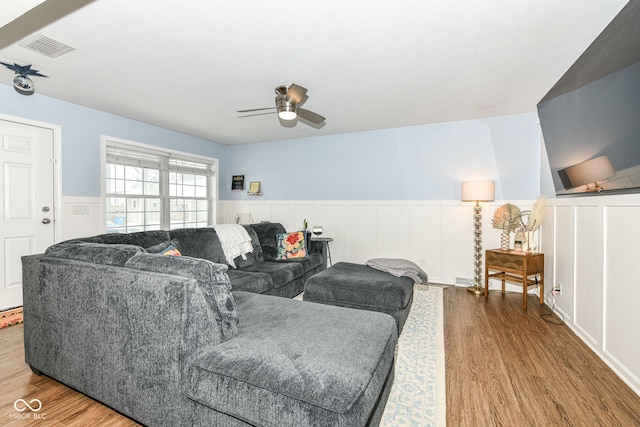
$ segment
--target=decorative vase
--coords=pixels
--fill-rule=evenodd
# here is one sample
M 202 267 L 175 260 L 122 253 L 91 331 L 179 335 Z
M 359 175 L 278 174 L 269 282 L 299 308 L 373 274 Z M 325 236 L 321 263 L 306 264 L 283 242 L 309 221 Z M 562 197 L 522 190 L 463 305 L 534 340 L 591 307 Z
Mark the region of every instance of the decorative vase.
M 523 229 L 519 229 L 515 234 L 514 241 L 514 251 L 519 252 L 523 252 L 524 250 L 524 246 L 526 243 L 526 239 L 525 232 Z
M 537 244 L 535 238 L 535 231 L 528 231 L 526 232 L 527 236 L 526 248 L 527 252 L 536 253 L 537 248 Z
M 506 232 L 502 232 L 501 235 L 501 250 L 508 251 L 510 248 L 510 233 Z

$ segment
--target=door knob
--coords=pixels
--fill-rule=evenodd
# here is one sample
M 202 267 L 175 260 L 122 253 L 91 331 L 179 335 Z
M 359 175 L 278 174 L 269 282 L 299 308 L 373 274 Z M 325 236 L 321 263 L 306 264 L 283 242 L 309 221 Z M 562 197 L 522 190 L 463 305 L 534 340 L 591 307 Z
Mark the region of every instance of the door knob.
M 49 218 L 44 218 L 43 220 L 42 218 L 42 222 L 43 224 L 47 224 L 51 223 L 51 220 Z

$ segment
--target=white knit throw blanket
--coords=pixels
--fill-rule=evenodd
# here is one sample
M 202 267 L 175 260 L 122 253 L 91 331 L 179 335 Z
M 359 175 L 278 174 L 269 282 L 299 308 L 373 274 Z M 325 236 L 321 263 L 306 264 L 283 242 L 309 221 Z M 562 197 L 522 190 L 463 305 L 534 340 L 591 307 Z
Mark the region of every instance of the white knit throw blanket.
M 220 225 L 214 225 L 213 228 L 215 229 L 221 244 L 227 263 L 233 268 L 237 268 L 233 260 L 240 255 L 243 259 L 246 259 L 246 254 L 253 252 L 253 248 L 249 234 L 243 226 L 236 224 L 222 224 Z

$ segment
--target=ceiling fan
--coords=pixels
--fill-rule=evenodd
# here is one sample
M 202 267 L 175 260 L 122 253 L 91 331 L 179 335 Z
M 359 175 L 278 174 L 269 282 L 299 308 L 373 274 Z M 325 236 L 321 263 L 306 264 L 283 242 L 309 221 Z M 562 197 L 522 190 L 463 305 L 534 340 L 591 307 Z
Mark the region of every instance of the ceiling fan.
M 14 71 L 16 75 L 14 77 L 13 81 L 14 89 L 19 93 L 23 95 L 32 95 L 35 91 L 35 87 L 32 80 L 27 76 L 34 76 L 47 77 L 39 72 L 38 70 L 32 69 L 30 65 L 21 66 L 16 63 L 12 64 L 0 62 L 0 64 L 5 66 L 5 67 Z
M 311 125 L 320 125 L 324 123 L 326 119 L 322 116 L 309 110 L 304 109 L 299 107 L 309 98 L 306 94 L 307 89 L 293 83 L 288 86 L 278 86 L 275 90 L 276 95 L 275 100 L 275 106 L 262 108 L 242 110 L 236 111 L 239 113 L 253 113 L 258 111 L 262 111 L 274 109 L 274 111 L 238 116 L 242 118 L 267 114 L 272 114 L 277 113 L 280 119 L 286 121 L 292 121 L 299 118 Z

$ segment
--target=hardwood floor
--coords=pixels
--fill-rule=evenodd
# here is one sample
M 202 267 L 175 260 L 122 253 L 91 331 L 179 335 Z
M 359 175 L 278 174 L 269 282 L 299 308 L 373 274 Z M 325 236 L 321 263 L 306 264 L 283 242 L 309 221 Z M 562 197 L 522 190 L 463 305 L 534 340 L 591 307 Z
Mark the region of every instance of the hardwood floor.
M 550 312 L 546 306 L 542 308 L 534 296 L 528 297 L 528 311 L 522 311 L 522 293 L 507 293 L 503 298 L 500 292 L 491 292 L 488 299 L 468 293 L 465 288 L 448 287 L 444 292 L 444 324 L 447 391 L 447 426 L 640 426 L 640 398 L 621 380 L 565 325 L 558 325 L 547 322 L 539 315 Z M 548 320 L 560 322 L 555 315 Z
M 22 324 L 0 330 L 0 426 L 6 427 L 21 426 L 52 426 L 56 427 L 67 426 L 81 427 L 90 426 L 109 426 L 118 427 L 139 426 L 135 422 L 86 396 L 47 377 L 33 374 L 28 365 L 24 362 L 23 335 L 24 325 Z M 17 399 L 22 399 L 29 403 L 34 399 L 41 400 L 42 408 L 37 412 L 32 412 L 28 409 L 21 413 L 13 407 Z M 19 410 L 26 407 L 18 403 Z M 32 403 L 35 408 L 37 403 Z
M 450 287 L 444 290 L 444 316 L 447 394 L 447 426 L 640 426 L 640 398 L 628 387 L 564 325 L 560 326 L 546 322 L 540 317 L 541 308 L 532 295 L 529 300 L 527 313 L 522 310 L 521 294 L 508 294 L 504 297 L 493 291 L 488 300 L 468 293 L 465 288 Z M 135 422 L 81 394 L 46 377 L 33 374 L 24 362 L 23 341 L 23 324 L 0 330 L 0 426 L 137 426 Z M 43 406 L 37 414 L 45 419 L 35 419 L 36 414 L 25 411 L 22 416 L 14 407 L 15 399 L 39 399 Z

